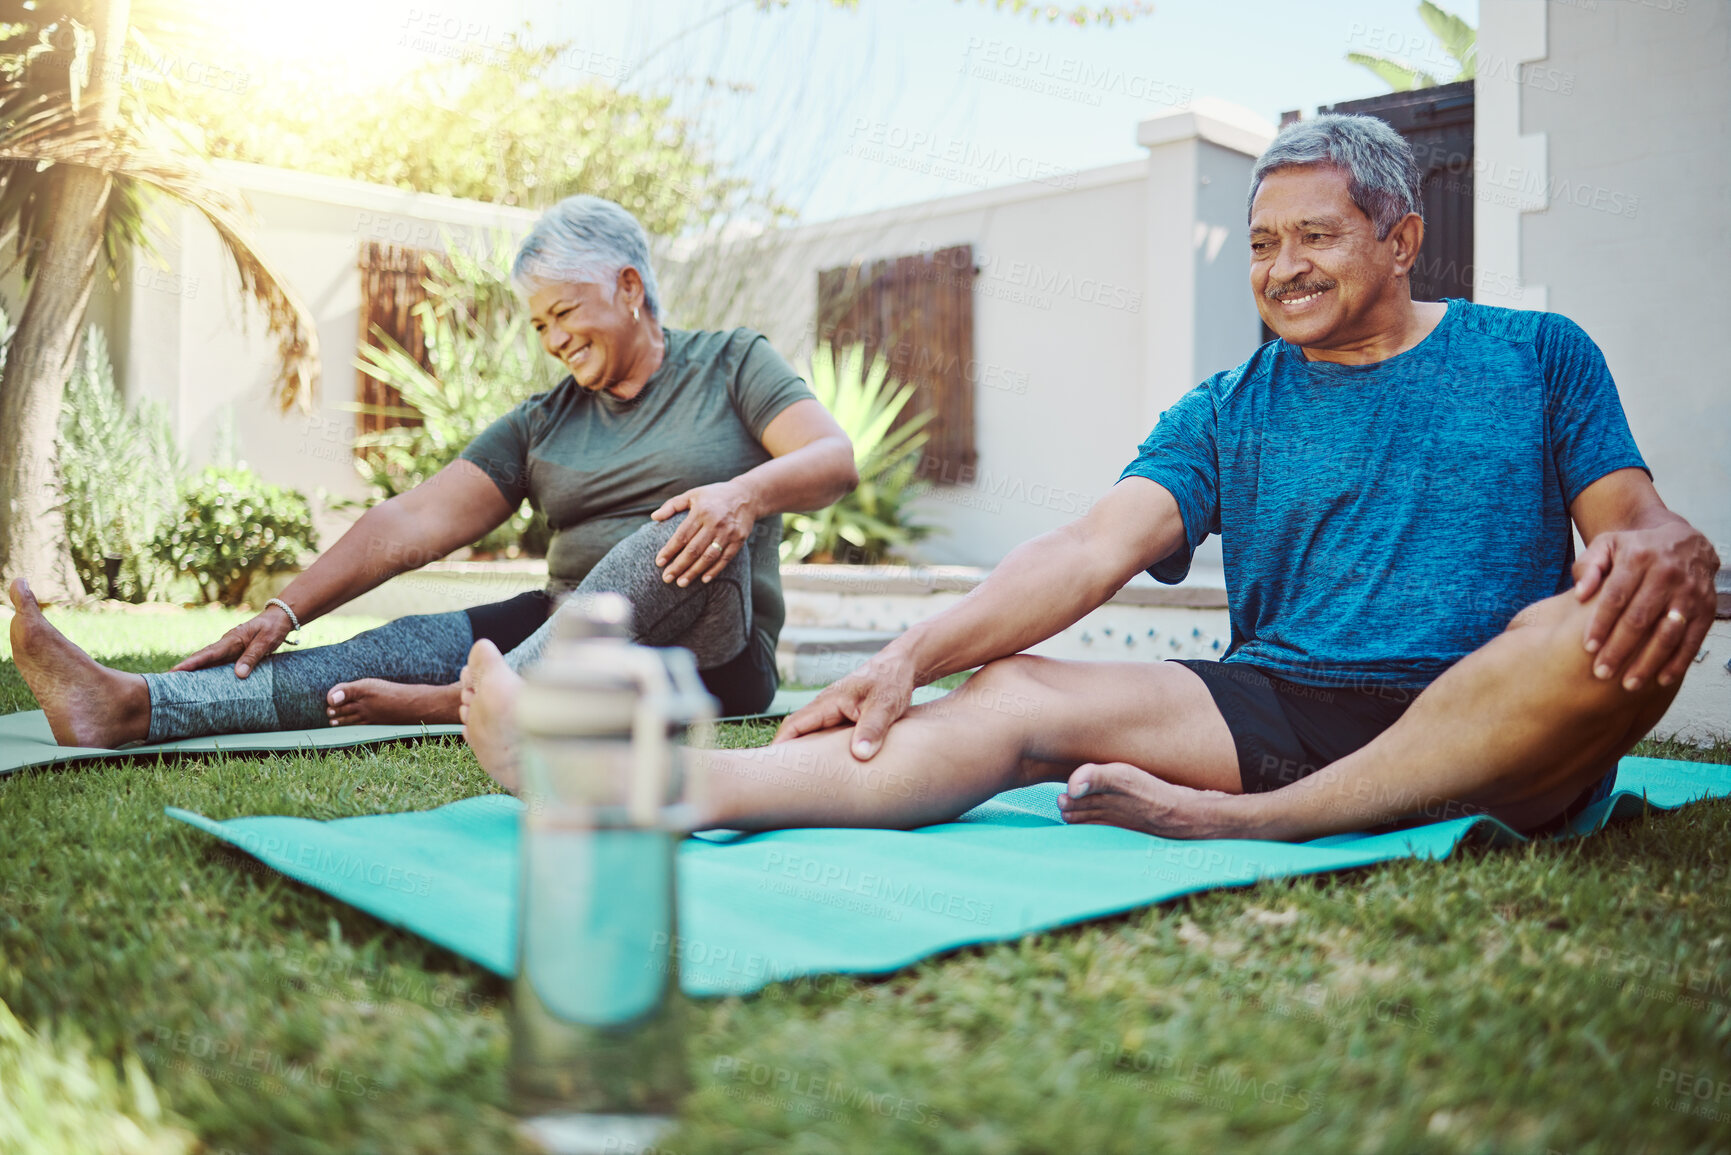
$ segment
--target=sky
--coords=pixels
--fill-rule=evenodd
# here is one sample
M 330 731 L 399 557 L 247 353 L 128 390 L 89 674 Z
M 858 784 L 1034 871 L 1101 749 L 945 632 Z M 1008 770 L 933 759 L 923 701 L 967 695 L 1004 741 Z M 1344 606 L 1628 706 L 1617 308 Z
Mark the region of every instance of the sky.
M 569 46 L 558 59 L 562 75 L 672 96 L 676 110 L 700 123 L 719 160 L 775 192 L 810 222 L 1021 181 L 1062 179 L 1065 173 L 1137 159 L 1136 124 L 1203 98 L 1230 101 L 1273 124 L 1282 112 L 1374 95 L 1388 90 L 1372 73 L 1343 59 L 1352 50 L 1395 56 L 1448 76 L 1450 65 L 1418 16 L 1416 0 L 1158 0 L 1150 14 L 1110 27 L 1047 23 L 972 0 L 862 0 L 851 10 L 820 0 L 632 0 L 441 0 L 408 5 L 390 0 L 299 0 L 293 5 L 230 6 L 212 18 L 237 26 L 248 49 L 267 59 L 337 71 L 357 81 L 386 79 L 431 60 L 487 56 L 527 24 L 531 41 Z M 1445 0 L 1444 6 L 1477 25 L 1477 0 Z

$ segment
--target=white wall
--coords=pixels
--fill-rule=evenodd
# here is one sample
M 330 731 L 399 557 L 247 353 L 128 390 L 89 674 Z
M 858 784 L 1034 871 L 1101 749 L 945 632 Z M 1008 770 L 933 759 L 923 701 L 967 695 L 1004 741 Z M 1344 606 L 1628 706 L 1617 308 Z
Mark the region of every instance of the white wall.
M 971 243 L 980 272 L 974 288 L 977 473 L 933 486 L 917 503 L 918 518 L 943 530 L 918 547 L 923 561 L 994 566 L 1014 545 L 1073 520 L 1111 487 L 1162 409 L 1204 377 L 1242 361 L 1259 342 L 1259 322 L 1249 290 L 1242 207 L 1252 160 L 1273 131 L 1240 111 L 1217 106 L 1210 112 L 1182 111 L 1143 124 L 1139 136 L 1151 156 L 1139 161 L 789 230 L 728 254 L 735 261 L 757 261 L 755 291 L 742 298 L 732 322 L 760 328 L 790 358 L 804 357 L 813 342 L 818 270 Z
M 118 377 L 129 397 L 151 397 L 167 403 L 181 444 L 196 464 L 210 459 L 225 423 L 231 425 L 239 457 L 272 483 L 296 487 L 314 498 L 315 513 L 327 540 L 344 522 L 323 513 L 316 490 L 354 499 L 366 495 L 351 462 L 356 415 L 341 407 L 355 400 L 360 295 L 357 260 L 361 244 L 368 240 L 440 249 L 446 236 L 469 252 L 488 253 L 495 232 L 517 239 L 536 218 L 533 212 L 249 165 L 222 164 L 220 173 L 242 189 L 257 216 L 254 245 L 300 295 L 317 325 L 324 372 L 314 412 L 281 414 L 273 400 L 274 344 L 258 311 L 239 297 L 237 276 L 209 226 L 189 209 L 170 209 L 160 213 L 162 269 L 135 255 L 113 307 L 112 331 Z
M 1731 4 L 1674 0 L 1564 4 L 1516 0 L 1482 0 L 1475 140 L 1478 195 L 1475 259 L 1482 287 L 1517 282 L 1515 292 L 1479 292 L 1481 301 L 1557 311 L 1580 323 L 1605 352 L 1635 436 L 1667 502 L 1708 534 L 1731 563 L 1731 374 L 1724 356 L 1724 327 L 1731 300 L 1726 264 L 1731 255 Z

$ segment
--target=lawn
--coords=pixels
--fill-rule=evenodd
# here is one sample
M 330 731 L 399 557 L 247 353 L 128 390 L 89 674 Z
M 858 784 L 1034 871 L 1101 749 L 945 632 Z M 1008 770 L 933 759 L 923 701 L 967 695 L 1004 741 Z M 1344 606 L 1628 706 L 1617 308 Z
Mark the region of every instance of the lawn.
M 878 981 L 820 978 L 697 1005 L 691 1062 L 698 1086 L 664 1152 L 929 1152 L 1724 1152 L 1731 1148 L 1731 803 L 1708 803 L 1623 824 L 1590 839 L 1496 851 L 1465 847 L 1448 862 L 1399 862 L 1347 874 L 1220 892 L 1009 944 L 960 951 Z M 0 779 L 0 997 L 53 1054 L 103 1067 L 137 1057 L 162 1101 L 162 1126 L 194 1133 L 213 1152 L 501 1152 L 516 1149 L 504 1091 L 507 985 L 470 963 L 278 875 L 161 813 L 170 804 L 220 818 L 269 813 L 325 818 L 429 807 L 489 791 L 490 783 L 461 744 L 429 742 L 310 756 L 228 757 L 66 769 Z M 95 653 L 128 669 L 162 669 L 239 618 L 219 611 L 159 614 L 63 613 L 56 622 Z M 0 711 L 33 708 L 14 666 L 0 661 Z M 1643 748 L 1639 752 L 1731 762 L 1726 745 L 1703 751 Z M 768 726 L 731 728 L 732 743 L 767 741 Z M 312 629 L 329 641 L 345 627 L 335 618 Z M 10 1069 L 0 1028 L 0 1078 Z

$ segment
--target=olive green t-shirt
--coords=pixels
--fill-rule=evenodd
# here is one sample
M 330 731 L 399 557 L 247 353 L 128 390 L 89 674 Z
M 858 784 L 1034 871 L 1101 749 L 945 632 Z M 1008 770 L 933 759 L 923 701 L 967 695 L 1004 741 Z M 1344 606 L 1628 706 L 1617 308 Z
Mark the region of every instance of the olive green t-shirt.
M 814 394 L 760 333 L 740 327 L 729 332 L 665 330 L 665 359 L 636 397 L 623 403 L 605 392 L 588 393 L 570 378 L 518 405 L 478 435 L 460 455 L 485 471 L 514 509 L 525 499 L 547 515 L 552 534 L 548 552 L 550 593 L 573 589 L 599 560 L 668 499 L 694 487 L 729 480 L 772 458 L 760 441 L 765 427 L 788 406 Z M 758 644 L 772 656 L 785 615 L 779 576 L 780 514 L 759 520 L 750 538 L 752 623 Z

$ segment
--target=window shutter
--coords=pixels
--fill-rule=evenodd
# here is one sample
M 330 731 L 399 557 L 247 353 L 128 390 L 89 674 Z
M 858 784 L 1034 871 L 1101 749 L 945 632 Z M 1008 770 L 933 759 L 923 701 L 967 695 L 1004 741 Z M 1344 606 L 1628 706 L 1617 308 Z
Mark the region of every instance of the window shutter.
M 880 354 L 886 358 L 891 378 L 915 385 L 915 396 L 903 414 L 903 421 L 922 411 L 933 413 L 921 474 L 940 481 L 954 479 L 976 462 L 974 399 L 973 283 L 976 273 L 970 244 L 825 270 L 818 273 L 817 339 L 839 347 L 862 343 L 867 361 Z
M 421 249 L 363 241 L 358 260 L 361 288 L 359 341 L 362 346 L 383 347 L 373 331 L 375 325 L 416 358 L 423 368 L 430 371 L 420 317 L 412 310 L 428 297 L 423 284 L 425 252 Z M 410 408 L 396 389 L 357 369 L 357 401 L 364 406 L 387 408 Z M 394 426 L 421 424 L 420 417 L 365 412 L 357 413 L 357 433 L 366 434 Z

